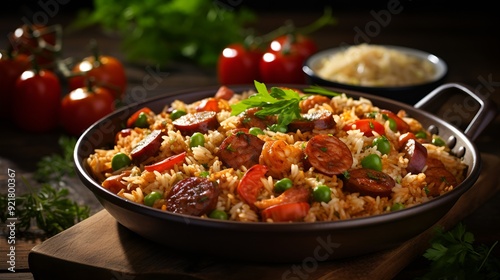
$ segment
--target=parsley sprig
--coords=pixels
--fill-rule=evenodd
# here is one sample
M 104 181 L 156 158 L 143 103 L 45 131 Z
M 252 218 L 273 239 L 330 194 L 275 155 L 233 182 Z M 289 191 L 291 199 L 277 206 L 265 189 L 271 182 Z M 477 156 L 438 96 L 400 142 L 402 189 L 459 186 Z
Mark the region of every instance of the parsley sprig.
M 491 256 L 491 252 L 498 242 L 496 242 L 490 247 L 483 244 L 478 245 L 474 244 L 475 239 L 472 233 L 467 231 L 464 225 L 460 223 L 452 230 L 445 232 L 441 228 L 437 229 L 437 234 L 431 241 L 431 247 L 427 249 L 423 256 L 431 262 L 430 270 L 420 279 L 500 279 L 500 260 Z
M 80 205 L 69 197 L 69 190 L 63 187 L 65 176 L 74 176 L 74 168 L 72 158 L 75 145 L 77 139 L 63 136 L 59 140 L 59 144 L 62 149 L 62 154 L 55 154 L 42 158 L 37 164 L 37 169 L 34 174 L 36 181 L 42 185 L 36 190 L 26 178 L 21 177 L 22 181 L 27 188 L 29 192 L 15 196 L 15 212 L 9 212 L 9 206 L 12 206 L 12 202 L 6 194 L 0 195 L 0 220 L 3 224 L 8 218 L 14 215 L 17 219 L 16 229 L 20 232 L 27 232 L 35 223 L 38 229 L 43 230 L 46 235 L 51 236 L 60 232 L 89 217 L 90 213 L 90 208 L 86 205 Z
M 254 81 L 255 86 L 257 93 L 256 93 L 241 101 L 235 104 L 231 105 L 232 115 L 237 115 L 250 108 L 259 108 L 261 109 L 254 114 L 259 117 L 277 116 L 277 124 L 271 126 L 270 129 L 274 131 L 286 132 L 288 123 L 289 124 L 293 121 L 301 118 L 299 102 L 309 96 L 305 94 L 299 94 L 299 92 L 293 89 L 278 87 L 271 87 L 269 91 L 266 85 L 257 81 Z M 339 94 L 317 86 L 312 86 L 312 87 L 304 89 L 304 92 L 308 92 L 330 96 L 336 96 Z

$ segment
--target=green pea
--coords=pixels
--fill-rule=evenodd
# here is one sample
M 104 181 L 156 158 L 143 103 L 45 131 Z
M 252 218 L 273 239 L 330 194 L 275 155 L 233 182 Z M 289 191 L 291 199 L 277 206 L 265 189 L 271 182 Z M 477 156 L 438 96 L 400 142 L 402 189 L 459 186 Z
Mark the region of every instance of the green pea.
M 362 159 L 361 162 L 362 167 L 379 171 L 383 170 L 382 169 L 382 161 L 380 157 L 376 154 L 370 154 Z
M 436 146 L 444 146 L 446 145 L 445 141 L 441 138 L 437 136 L 435 138 L 434 136 L 432 140 L 432 144 L 434 144 Z
M 396 203 L 391 206 L 391 211 L 396 211 L 404 209 L 406 207 L 401 203 Z
M 415 132 L 415 137 L 419 139 L 423 139 L 427 138 L 427 135 L 425 131 L 420 131 L 416 133 Z
M 113 156 L 111 163 L 112 168 L 114 171 L 118 170 L 127 166 L 131 163 L 131 160 L 129 156 L 124 153 L 120 152 Z
M 228 216 L 226 212 L 224 211 L 215 209 L 208 215 L 210 218 L 222 220 L 227 220 L 228 218 Z
M 154 191 L 144 197 L 144 204 L 148 206 L 152 207 L 156 201 L 157 200 L 162 198 L 162 194 L 159 192 Z
M 390 129 L 394 132 L 398 131 L 397 130 L 397 124 L 395 120 L 391 118 L 388 118 L 389 126 Z
M 173 120 L 177 119 L 184 115 L 186 115 L 186 112 L 182 110 L 178 110 L 176 109 L 175 111 L 174 109 L 170 115 L 170 118 Z
M 204 146 L 205 140 L 205 138 L 203 134 L 199 132 L 196 132 L 191 136 L 190 141 L 190 146 L 191 148 L 199 146 Z
M 136 120 L 134 124 L 135 126 L 141 128 L 145 128 L 149 126 L 147 113 L 141 112 Z
M 383 154 L 389 154 L 391 149 L 391 145 L 389 141 L 385 136 L 380 136 L 382 137 L 378 137 L 373 140 L 373 145 L 377 147 L 377 150 L 381 152 Z
M 199 176 L 203 178 L 208 178 L 210 174 L 209 171 L 201 171 Z
M 249 129 L 249 133 L 256 136 L 258 135 L 262 135 L 265 133 L 258 127 L 252 127 Z
M 274 186 L 274 190 L 279 193 L 283 192 L 288 189 L 290 189 L 293 185 L 293 183 L 291 179 L 287 178 L 283 178 L 283 179 L 277 181 Z
M 329 202 L 331 199 L 331 190 L 328 186 L 324 185 L 319 185 L 313 189 L 313 197 L 315 201 L 322 202 Z

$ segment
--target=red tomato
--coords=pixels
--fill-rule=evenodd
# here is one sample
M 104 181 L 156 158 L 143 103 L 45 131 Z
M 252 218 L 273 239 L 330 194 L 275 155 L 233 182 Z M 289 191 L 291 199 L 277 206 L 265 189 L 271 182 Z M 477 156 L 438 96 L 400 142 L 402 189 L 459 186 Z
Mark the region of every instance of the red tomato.
M 93 56 L 85 58 L 80 62 L 74 66 L 73 71 L 76 75 L 69 79 L 69 86 L 70 90 L 80 88 L 85 86 L 85 81 L 90 78 L 92 78 L 94 84 L 107 89 L 112 93 L 115 99 L 119 99 L 122 98 L 125 92 L 127 81 L 126 75 L 123 64 L 116 58 L 109 56 L 98 56 L 98 60 Z
M 259 62 L 262 55 L 261 51 L 257 49 L 252 49 L 246 48 L 243 44 L 235 43 L 225 48 L 219 56 L 217 66 L 217 74 L 219 83 L 223 85 L 238 84 L 253 84 L 255 80 L 260 80 L 259 69 Z
M 307 214 L 310 208 L 309 203 L 305 202 L 291 202 L 293 203 L 288 203 L 275 205 L 264 209 L 261 213 L 263 221 L 266 221 L 267 219 L 271 219 L 275 222 L 281 222 L 298 221 L 303 219 Z
M 106 89 L 98 86 L 89 88 L 85 87 L 79 88 L 72 91 L 68 94 L 64 96 L 61 102 L 60 118 L 62 127 L 71 135 L 79 136 L 82 132 L 91 126 L 95 122 L 115 110 L 113 95 Z
M 343 129 L 346 131 L 355 129 L 359 129 L 365 136 L 369 137 L 374 135 L 373 131 L 377 132 L 380 136 L 385 134 L 385 129 L 383 125 L 376 121 L 372 119 L 361 119 L 352 123 L 346 124 Z
M 41 70 L 37 72 L 33 70 L 28 70 L 23 72 L 16 82 L 15 88 L 16 90 L 13 102 L 13 115 L 15 123 L 21 128 L 27 131 L 34 132 L 47 132 L 57 127 L 58 123 L 58 113 L 60 105 L 61 91 L 60 83 L 56 75 L 52 72 L 48 70 Z
M 290 50 L 287 52 L 293 52 L 298 54 L 302 56 L 306 59 L 313 54 L 317 52 L 318 48 L 315 42 L 310 38 L 304 35 L 300 34 L 288 34 L 280 36 L 271 42 L 268 49 L 268 52 L 278 52 L 282 51 L 286 48 L 288 43 Z
M 406 132 L 408 133 L 401 134 L 398 139 L 398 143 L 400 147 L 404 147 L 408 141 L 409 140 L 411 139 L 416 140 L 416 138 L 415 134 L 411 132 Z
M 407 123 L 401 118 L 396 114 L 391 111 L 384 109 L 383 108 L 380 112 L 390 118 L 394 120 L 397 126 L 397 130 L 402 133 L 406 133 L 410 128 L 409 124 Z
M 265 165 L 256 164 L 248 169 L 246 173 L 244 174 L 237 187 L 237 191 L 240 197 L 249 205 L 253 208 L 257 198 L 259 191 L 264 187 L 261 179 L 267 173 L 268 169 Z
M 56 57 L 61 49 L 60 38 L 62 35 L 62 28 L 58 25 L 48 26 L 36 24 L 30 26 L 25 24 L 18 28 L 12 33 L 10 34 L 9 39 L 14 50 L 21 54 L 29 55 L 34 55 L 37 64 L 41 67 L 50 69 L 54 67 Z
M 183 162 L 185 158 L 186 154 L 186 152 L 182 152 L 182 153 L 175 155 L 169 157 L 161 161 L 144 167 L 145 170 L 151 172 L 155 171 L 162 172 L 171 169 L 176 165 Z
M 12 107 L 13 98 L 15 94 L 15 85 L 17 80 L 21 75 L 25 71 L 29 69 L 30 62 L 27 56 L 23 54 L 12 56 L 5 54 L 0 53 L 0 117 L 11 119 Z
M 300 55 L 292 53 L 279 52 L 275 53 L 271 52 L 267 52 L 261 58 L 259 66 L 261 78 L 261 82 L 271 84 L 275 83 L 294 84 L 302 84 L 306 83 L 306 76 L 302 71 L 302 67 L 305 59 Z
M 211 97 L 203 99 L 195 109 L 197 112 L 208 111 L 220 112 L 222 110 L 220 110 L 218 102 L 220 101 L 214 97 Z

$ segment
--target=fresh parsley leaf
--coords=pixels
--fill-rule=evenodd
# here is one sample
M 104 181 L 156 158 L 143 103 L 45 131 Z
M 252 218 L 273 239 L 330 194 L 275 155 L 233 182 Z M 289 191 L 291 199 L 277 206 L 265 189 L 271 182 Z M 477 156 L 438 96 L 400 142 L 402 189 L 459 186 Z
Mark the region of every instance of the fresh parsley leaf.
M 265 84 L 257 81 L 254 82 L 257 93 L 256 93 L 241 101 L 231 106 L 232 111 L 232 115 L 237 115 L 250 108 L 261 108 L 255 115 L 261 117 L 271 116 L 276 115 L 278 118 L 278 124 L 270 128 L 276 131 L 281 131 L 281 128 L 285 127 L 294 120 L 301 118 L 299 102 L 307 96 L 300 96 L 295 90 L 276 87 L 272 87 L 269 92 Z
M 435 236 L 431 241 L 431 245 L 425 252 L 423 256 L 431 262 L 430 270 L 422 277 L 417 279 L 500 279 L 500 260 L 491 256 L 491 252 L 498 242 L 495 242 L 490 248 L 483 244 L 479 245 L 474 244 L 475 239 L 472 233 L 467 231 L 464 225 L 460 223 L 453 229 L 445 233 L 442 228 L 438 228 Z
M 37 169 L 35 170 L 34 177 L 37 181 L 42 182 L 60 181 L 62 177 L 66 175 L 71 176 L 75 175 L 73 159 L 73 153 L 76 143 L 76 138 L 63 136 L 57 140 L 62 151 L 62 154 L 52 154 L 52 155 L 43 157 L 37 164 Z

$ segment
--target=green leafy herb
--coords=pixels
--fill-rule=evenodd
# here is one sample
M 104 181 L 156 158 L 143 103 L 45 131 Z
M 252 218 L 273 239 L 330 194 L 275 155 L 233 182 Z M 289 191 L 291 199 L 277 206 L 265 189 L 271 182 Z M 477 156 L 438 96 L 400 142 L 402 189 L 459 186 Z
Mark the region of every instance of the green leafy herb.
M 441 228 L 437 229 L 437 233 L 431 242 L 431 247 L 427 249 L 423 256 L 432 262 L 429 272 L 419 279 L 500 279 L 500 260 L 491 256 L 491 252 L 498 242 L 496 242 L 490 247 L 483 244 L 479 245 L 474 245 L 474 235 L 466 230 L 464 225 L 460 223 L 453 229 L 445 233 Z
M 16 228 L 21 232 L 29 230 L 34 219 L 37 226 L 47 234 L 52 235 L 56 234 L 70 227 L 89 216 L 90 210 L 88 206 L 81 206 L 67 197 L 69 193 L 67 189 L 64 188 L 57 190 L 48 184 L 43 184 L 38 192 L 34 192 L 28 182 L 23 178 L 24 183 L 28 186 L 30 192 L 15 198 L 15 213 L 18 223 Z M 7 210 L 8 200 L 6 195 L 0 196 L 0 207 Z M 2 212 L 1 218 L 2 222 L 6 221 L 7 217 L 6 213 Z
M 298 92 L 291 89 L 288 89 L 276 87 L 272 87 L 269 92 L 264 82 L 262 83 L 255 81 L 255 86 L 257 93 L 252 95 L 248 98 L 241 101 L 231 106 L 233 115 L 237 115 L 250 108 L 262 108 L 254 115 L 261 117 L 276 115 L 278 116 L 278 123 L 273 130 L 280 131 L 282 127 L 285 127 L 294 120 L 301 118 L 299 103 L 304 97 L 301 97 Z
M 323 95 L 333 97 L 341 95 L 341 93 L 335 92 L 331 90 L 315 85 L 313 85 L 306 88 L 302 90 L 306 93 L 311 93 Z
M 73 154 L 74 148 L 76 144 L 76 139 L 72 137 L 68 137 L 62 136 L 58 141 L 59 145 L 62 150 L 62 154 L 55 154 L 48 156 L 42 158 L 37 164 L 37 168 L 34 174 L 35 179 L 40 182 L 60 181 L 62 177 L 66 175 L 71 176 L 75 175 L 73 159 Z
M 221 50 L 227 45 L 234 42 L 243 42 L 248 32 L 244 27 L 255 19 L 255 15 L 249 9 L 245 9 L 241 4 L 222 1 L 190 0 L 150 0 L 146 1 L 126 0 L 94 0 L 92 10 L 82 10 L 68 30 L 80 29 L 94 25 L 99 25 L 106 31 L 110 31 L 121 36 L 123 50 L 128 60 L 153 63 L 164 66 L 170 62 L 178 60 L 188 60 L 204 66 L 214 66 Z
M 271 126 L 270 129 L 277 132 L 286 132 L 286 126 L 293 121 L 302 118 L 300 111 L 300 102 L 309 96 L 305 94 L 301 95 L 296 90 L 278 87 L 271 87 L 270 91 L 263 82 L 254 81 L 255 87 L 257 92 L 249 97 L 235 104 L 231 105 L 232 111 L 232 115 L 237 115 L 250 108 L 259 108 L 261 109 L 254 114 L 259 117 L 277 116 L 278 123 Z M 340 94 L 317 86 L 311 86 L 311 87 L 303 89 L 303 91 L 332 97 Z

